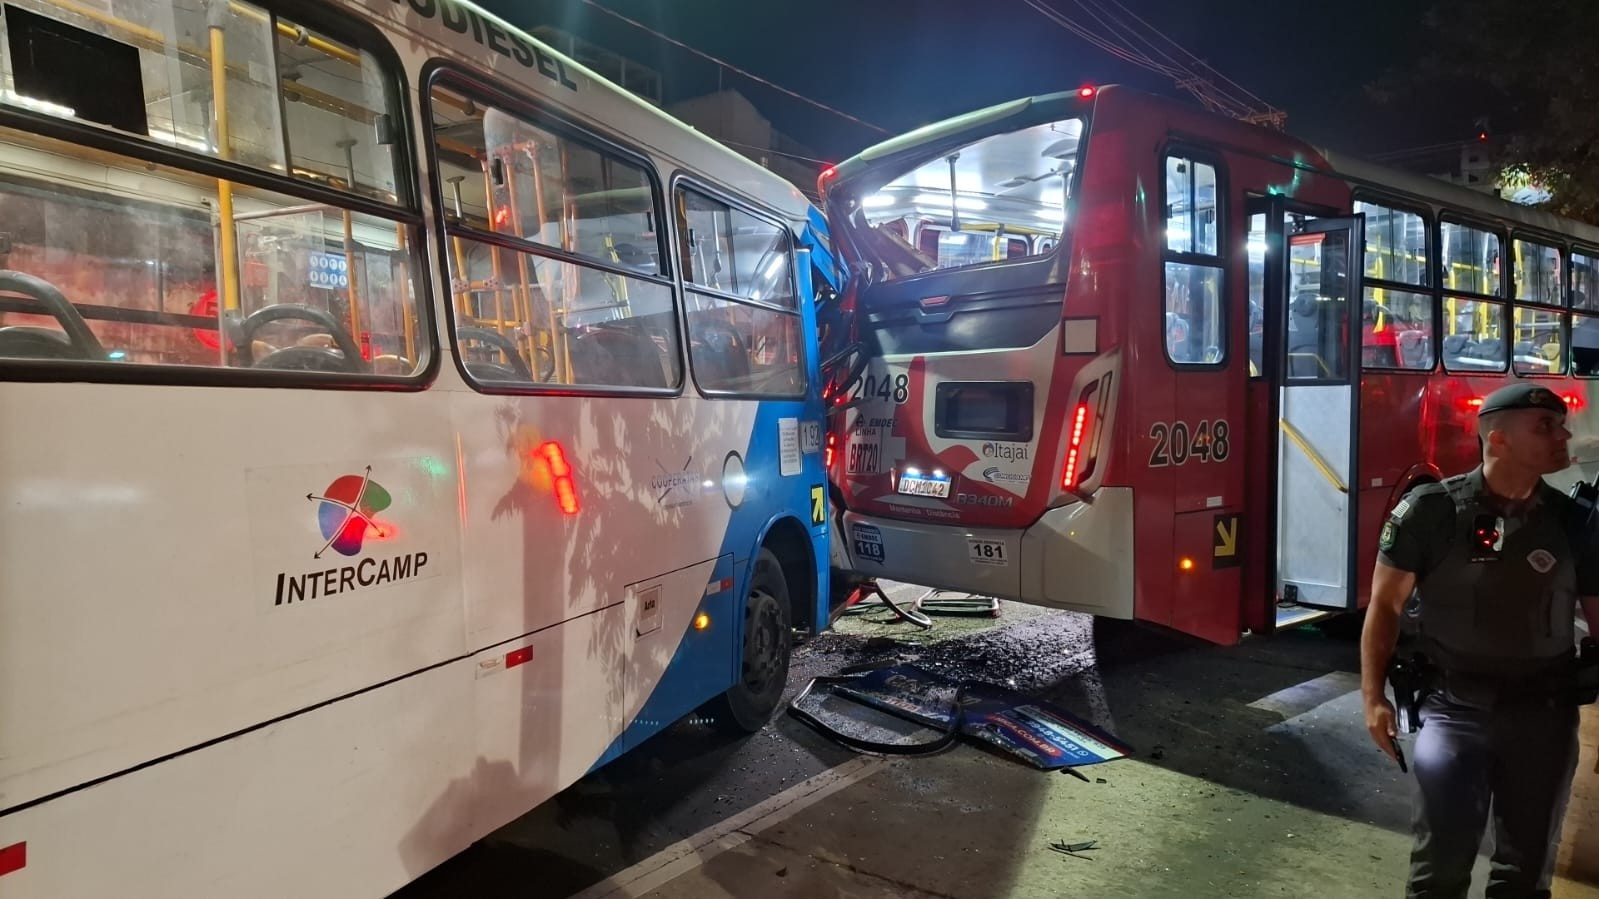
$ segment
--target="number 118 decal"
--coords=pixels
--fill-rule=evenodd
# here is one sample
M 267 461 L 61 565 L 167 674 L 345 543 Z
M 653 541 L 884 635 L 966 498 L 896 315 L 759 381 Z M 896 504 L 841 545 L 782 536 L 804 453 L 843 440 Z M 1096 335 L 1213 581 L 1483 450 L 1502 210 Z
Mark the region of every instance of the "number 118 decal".
M 1150 428 L 1150 436 L 1155 442 L 1148 463 L 1151 468 L 1183 465 L 1191 461 L 1200 463 L 1225 461 L 1230 456 L 1230 427 L 1226 420 L 1218 419 L 1213 421 L 1201 420 L 1191 427 L 1185 422 L 1155 422 Z

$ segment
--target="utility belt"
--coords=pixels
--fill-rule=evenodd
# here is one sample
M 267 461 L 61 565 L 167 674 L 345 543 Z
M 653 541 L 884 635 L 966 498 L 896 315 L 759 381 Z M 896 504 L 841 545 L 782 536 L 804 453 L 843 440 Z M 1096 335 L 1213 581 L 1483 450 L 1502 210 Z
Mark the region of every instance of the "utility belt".
M 1389 685 L 1393 688 L 1399 727 L 1406 733 L 1414 733 L 1420 728 L 1420 710 L 1427 699 L 1436 694 L 1452 703 L 1485 710 L 1531 705 L 1557 707 L 1585 705 L 1599 701 L 1599 643 L 1585 639 L 1579 652 L 1552 662 L 1545 670 L 1525 675 L 1512 675 L 1478 672 L 1458 667 L 1438 665 L 1422 652 L 1395 658 L 1388 670 Z

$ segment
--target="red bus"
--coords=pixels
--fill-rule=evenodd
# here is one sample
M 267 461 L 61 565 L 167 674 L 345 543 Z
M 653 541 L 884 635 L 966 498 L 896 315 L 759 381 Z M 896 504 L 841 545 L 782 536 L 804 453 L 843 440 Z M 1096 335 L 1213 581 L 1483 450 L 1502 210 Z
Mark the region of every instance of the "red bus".
M 1380 522 L 1409 488 L 1476 465 L 1475 408 L 1485 394 L 1515 378 L 1540 378 L 1572 405 L 1573 455 L 1582 461 L 1554 480 L 1563 488 L 1599 463 L 1599 435 L 1584 378 L 1599 374 L 1599 230 L 1437 180 L 1393 171 L 1318 149 L 1294 138 L 1118 86 L 1023 99 L 929 126 L 862 152 L 820 178 L 835 247 L 851 274 L 823 354 L 843 361 L 831 366 L 830 469 L 840 538 L 834 563 L 862 578 L 887 578 L 1159 625 L 1220 643 L 1364 606 Z

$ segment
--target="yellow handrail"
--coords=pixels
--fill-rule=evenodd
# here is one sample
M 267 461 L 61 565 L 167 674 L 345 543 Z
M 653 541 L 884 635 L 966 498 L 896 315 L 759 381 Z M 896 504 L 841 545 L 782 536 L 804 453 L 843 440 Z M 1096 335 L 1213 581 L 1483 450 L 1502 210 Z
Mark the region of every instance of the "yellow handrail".
M 1326 479 L 1341 493 L 1348 495 L 1348 488 L 1339 479 L 1328 463 L 1314 450 L 1297 430 L 1285 419 L 1280 419 L 1280 426 L 1283 432 L 1307 457 L 1321 472 Z
M 217 179 L 223 307 L 225 311 L 237 311 L 240 307 L 236 230 L 231 183 L 225 179 Z M 225 160 L 231 158 L 231 144 L 226 96 L 227 90 L 227 77 L 225 61 L 225 32 L 221 26 L 212 26 L 209 31 L 214 101 L 213 105 L 219 157 Z

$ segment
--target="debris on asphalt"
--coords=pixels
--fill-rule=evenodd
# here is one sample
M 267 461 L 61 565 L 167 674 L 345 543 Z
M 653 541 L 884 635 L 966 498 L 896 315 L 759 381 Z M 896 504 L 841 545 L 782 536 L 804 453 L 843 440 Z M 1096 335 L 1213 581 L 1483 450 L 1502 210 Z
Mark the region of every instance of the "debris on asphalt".
M 823 734 L 857 751 L 890 754 L 920 754 L 943 750 L 961 736 L 1002 749 L 1045 771 L 1115 761 L 1134 752 L 1115 736 L 1051 704 L 1004 687 L 973 681 L 957 682 L 911 663 L 872 669 L 855 676 L 815 678 L 788 706 L 790 714 Z M 921 730 L 919 735 L 885 724 L 885 715 Z M 1081 779 L 1088 780 L 1081 772 L 1072 772 Z
M 1058 840 L 1049 845 L 1052 850 L 1072 857 L 1087 860 L 1093 860 L 1090 856 L 1082 855 L 1083 852 L 1096 851 L 1100 848 L 1097 844 L 1097 839 L 1069 844 Z

